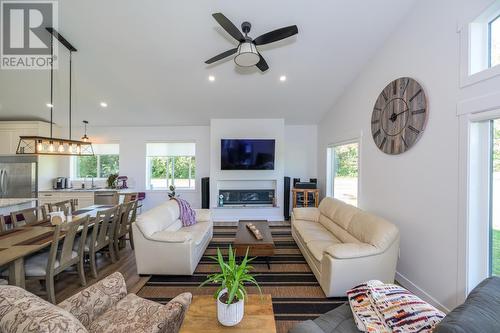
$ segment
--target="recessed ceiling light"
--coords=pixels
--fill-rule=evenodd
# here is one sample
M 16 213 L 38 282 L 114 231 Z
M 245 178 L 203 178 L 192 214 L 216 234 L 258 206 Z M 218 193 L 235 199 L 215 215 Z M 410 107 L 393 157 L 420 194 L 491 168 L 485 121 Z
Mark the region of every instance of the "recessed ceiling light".
M 288 79 L 287 78 L 285 75 L 281 75 L 283 76 L 280 76 L 279 80 L 282 82 L 284 82 Z
M 208 77 L 209 81 L 213 82 L 214 80 L 215 82 L 215 76 L 211 75 Z
M 49 103 L 48 103 L 45 105 L 49 108 L 52 108 L 53 106 L 53 104 Z
M 101 102 L 100 105 L 101 107 L 105 108 L 109 105 L 105 102 Z

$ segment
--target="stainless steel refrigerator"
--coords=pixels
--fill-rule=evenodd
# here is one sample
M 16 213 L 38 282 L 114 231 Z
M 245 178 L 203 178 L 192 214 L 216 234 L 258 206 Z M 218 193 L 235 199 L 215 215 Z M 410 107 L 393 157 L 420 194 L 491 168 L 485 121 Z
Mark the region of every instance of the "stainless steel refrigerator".
M 0 158 L 0 198 L 36 198 L 38 195 L 38 186 L 37 182 L 38 176 L 38 162 L 37 157 L 27 156 L 5 156 Z

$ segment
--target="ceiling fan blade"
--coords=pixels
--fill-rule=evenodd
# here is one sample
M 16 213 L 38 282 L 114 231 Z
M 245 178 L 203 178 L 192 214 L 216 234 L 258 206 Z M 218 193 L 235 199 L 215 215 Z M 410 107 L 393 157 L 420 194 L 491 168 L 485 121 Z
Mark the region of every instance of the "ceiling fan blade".
M 268 64 L 267 63 L 263 57 L 259 53 L 260 59 L 260 60 L 256 65 L 259 69 L 260 70 L 263 72 L 267 71 L 269 68 Z
M 211 58 L 204 62 L 207 64 L 210 64 L 223 59 L 237 52 L 238 48 L 234 48 L 224 52 Z
M 221 25 L 223 29 L 227 32 L 235 39 L 240 42 L 246 41 L 245 40 L 245 38 L 239 29 L 226 17 L 221 13 L 214 13 L 212 15 L 217 22 Z
M 262 45 L 278 41 L 292 36 L 298 33 L 298 29 L 296 25 L 293 25 L 275 30 L 262 35 L 254 39 L 253 43 L 256 45 Z

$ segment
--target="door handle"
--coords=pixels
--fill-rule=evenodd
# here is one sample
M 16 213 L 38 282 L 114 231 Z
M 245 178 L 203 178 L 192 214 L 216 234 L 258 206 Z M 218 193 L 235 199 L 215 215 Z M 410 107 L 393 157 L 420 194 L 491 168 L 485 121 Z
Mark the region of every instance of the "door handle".
M 3 174 L 4 170 L 2 168 L 0 171 L 0 195 L 3 194 Z
M 7 182 L 7 170 L 3 170 L 2 185 L 4 195 L 5 193 L 6 195 L 8 191 Z

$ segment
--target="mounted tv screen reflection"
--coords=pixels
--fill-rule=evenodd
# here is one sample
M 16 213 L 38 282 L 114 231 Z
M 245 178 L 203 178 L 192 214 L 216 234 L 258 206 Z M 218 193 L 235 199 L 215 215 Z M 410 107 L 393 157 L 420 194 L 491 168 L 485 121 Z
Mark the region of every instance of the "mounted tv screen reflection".
M 221 170 L 274 170 L 275 152 L 275 140 L 231 139 L 221 139 Z

